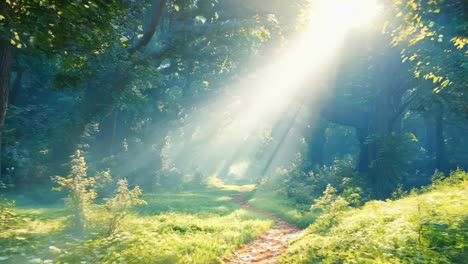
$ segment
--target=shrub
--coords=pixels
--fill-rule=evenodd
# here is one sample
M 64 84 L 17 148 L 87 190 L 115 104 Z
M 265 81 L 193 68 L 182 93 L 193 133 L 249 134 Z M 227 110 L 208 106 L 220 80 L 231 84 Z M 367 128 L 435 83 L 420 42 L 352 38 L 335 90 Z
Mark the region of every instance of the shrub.
M 432 181 L 432 187 L 443 186 L 441 185 L 448 186 L 453 186 L 468 181 L 468 173 L 459 168 L 456 170 L 451 172 L 447 178 L 442 172 L 441 172 L 437 170 L 435 172 L 431 179 Z
M 348 162 L 343 163 L 337 163 L 332 166 L 326 166 L 318 167 L 311 171 L 306 173 L 295 167 L 292 167 L 288 170 L 282 170 L 286 178 L 286 184 L 285 191 L 287 195 L 298 203 L 303 204 L 310 204 L 326 190 L 328 183 L 336 187 L 337 194 L 338 194 L 352 206 L 359 206 L 369 199 L 370 194 L 367 182 L 365 181 L 363 176 L 355 172 L 353 166 Z
M 108 236 L 113 234 L 119 226 L 122 220 L 131 208 L 137 205 L 147 204 L 145 200 L 139 199 L 141 192 L 140 188 L 137 186 L 130 191 L 128 187 L 128 183 L 126 179 L 122 179 L 117 182 L 118 187 L 117 187 L 115 196 L 111 199 L 107 199 L 105 206 L 106 210 L 111 214 L 110 222 L 107 233 Z
M 112 186 L 113 180 L 109 169 L 105 170 L 96 172 L 94 177 L 93 178 L 95 179 L 94 188 L 96 192 L 99 197 L 105 197 L 111 195 L 113 191 Z
M 315 199 L 315 203 L 311 206 L 311 210 L 316 212 L 321 213 L 313 225 L 312 228 L 318 231 L 325 231 L 329 229 L 336 224 L 338 215 L 343 211 L 347 209 L 349 204 L 346 200 L 337 194 L 337 190 L 328 184 L 323 194 L 319 199 Z
M 345 203 L 337 203 L 337 192 L 330 187 L 312 208 L 323 213 L 308 230 L 306 234 L 291 244 L 286 254 L 279 259 L 279 263 L 465 263 L 468 258 L 468 222 L 466 218 L 468 173 L 457 170 L 447 178 L 440 179 L 428 189 L 418 193 L 414 192 L 399 200 L 374 201 L 368 202 L 359 209 L 339 210 Z M 328 210 L 332 212 L 335 208 L 337 213 L 335 218 L 326 215 Z
M 72 157 L 70 174 L 66 177 L 56 176 L 53 180 L 61 187 L 55 188 L 57 190 L 68 189 L 68 196 L 64 199 L 73 212 L 73 227 L 81 229 L 86 229 L 87 214 L 92 201 L 96 196 L 94 188 L 95 179 L 91 177 L 87 177 L 86 168 L 86 163 L 84 158 L 79 149 Z

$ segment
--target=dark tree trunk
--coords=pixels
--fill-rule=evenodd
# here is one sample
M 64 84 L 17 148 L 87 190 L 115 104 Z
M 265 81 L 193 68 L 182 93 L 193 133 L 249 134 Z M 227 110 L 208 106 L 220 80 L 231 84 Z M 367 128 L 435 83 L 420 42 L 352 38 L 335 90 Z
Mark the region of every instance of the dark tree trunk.
M 323 109 L 321 113 L 323 118 L 330 122 L 331 122 L 346 126 L 355 127 L 357 136 L 359 142 L 360 150 L 357 162 L 356 168 L 358 172 L 365 174 L 369 171 L 369 165 L 371 161 L 371 154 L 373 147 L 367 144 L 367 137 L 374 132 L 370 131 L 372 117 L 371 113 L 364 111 L 357 111 L 360 109 L 354 109 L 350 107 L 345 107 L 337 103 L 332 104 L 330 103 Z
M 322 121 L 317 120 L 311 132 L 308 148 L 309 159 L 311 163 L 312 168 L 324 165 L 324 158 L 323 154 L 326 140 L 325 134 L 326 126 Z
M 262 177 L 266 176 L 266 174 L 272 165 L 275 158 L 279 152 L 289 133 L 294 125 L 294 123 L 296 120 L 300 112 L 301 108 L 302 107 L 298 107 L 293 117 L 289 119 L 285 130 L 279 136 L 278 141 L 267 161 L 262 170 L 260 176 Z
M 425 143 L 424 145 L 427 151 L 430 155 L 434 155 L 436 148 L 436 131 L 435 126 L 436 128 L 435 121 L 433 117 L 434 116 L 427 115 L 425 117 L 424 115 L 425 133 Z
M 23 75 L 23 71 L 18 71 L 14 80 L 9 97 L 9 104 L 17 106 L 18 104 L 18 100 L 19 96 L 21 93 L 22 83 Z
M 359 143 L 360 150 L 357 162 L 357 166 L 356 168 L 358 172 L 364 174 L 368 173 L 369 169 L 369 165 L 371 161 L 370 154 L 371 150 L 371 146 L 367 143 L 367 139 L 369 135 L 369 131 L 366 129 L 361 129 L 357 128 L 356 131 L 357 136 Z
M 0 40 L 0 179 L 2 179 L 2 153 L 3 155 L 2 146 L 3 133 L 7 111 L 10 85 L 10 80 L 12 65 L 14 47 L 9 44 L 6 40 Z
M 435 125 L 435 167 L 439 170 L 445 174 L 449 174 L 449 168 L 447 158 L 445 142 L 444 137 L 444 132 L 443 115 L 444 111 L 443 106 L 440 102 L 436 102 L 433 109 L 434 113 Z
M 66 122 L 64 130 L 68 132 L 65 137 L 61 134 L 55 141 L 55 145 L 53 149 L 52 162 L 56 163 L 60 172 L 65 173 L 60 167 L 63 167 L 69 161 L 69 157 L 77 150 L 88 125 L 92 122 L 95 117 L 107 114 L 112 108 L 117 96 L 112 96 L 112 94 L 117 95 L 121 94 L 130 81 L 130 77 L 128 73 L 122 73 L 125 71 L 117 70 L 116 71 L 109 73 L 104 80 L 112 80 L 106 85 L 99 83 L 90 83 L 84 92 L 84 97 L 76 113 L 72 114 L 72 119 Z M 96 89 L 97 85 L 101 88 Z
M 386 154 L 379 156 L 382 151 L 386 151 L 386 137 L 394 133 L 399 133 L 401 130 L 401 116 L 408 105 L 402 103 L 402 97 L 408 86 L 407 79 L 412 77 L 407 74 L 408 71 L 402 66 L 400 59 L 400 51 L 394 48 L 388 46 L 389 40 L 384 38 L 377 42 L 374 58 L 375 72 L 373 77 L 374 81 L 375 96 L 369 131 L 369 135 L 374 135 L 375 139 L 368 143 L 370 168 L 369 173 L 375 194 L 375 198 L 382 199 L 387 198 L 395 188 L 401 174 L 400 171 L 403 168 L 396 168 L 397 161 L 392 160 L 395 157 L 390 157 Z

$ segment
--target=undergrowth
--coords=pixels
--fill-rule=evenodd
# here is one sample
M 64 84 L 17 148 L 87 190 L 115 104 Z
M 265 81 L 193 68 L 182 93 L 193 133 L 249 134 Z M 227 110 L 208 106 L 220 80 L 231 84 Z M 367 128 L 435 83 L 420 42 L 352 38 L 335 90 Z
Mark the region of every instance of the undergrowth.
M 370 201 L 360 208 L 352 208 L 346 207 L 340 214 L 334 214 L 333 221 L 317 221 L 307 229 L 307 234 L 295 241 L 290 247 L 290 251 L 280 259 L 280 263 L 464 263 L 468 257 L 468 193 L 468 173 L 459 170 L 454 172 L 447 178 L 439 178 L 430 186 L 418 191 L 414 191 L 405 197 L 394 201 Z

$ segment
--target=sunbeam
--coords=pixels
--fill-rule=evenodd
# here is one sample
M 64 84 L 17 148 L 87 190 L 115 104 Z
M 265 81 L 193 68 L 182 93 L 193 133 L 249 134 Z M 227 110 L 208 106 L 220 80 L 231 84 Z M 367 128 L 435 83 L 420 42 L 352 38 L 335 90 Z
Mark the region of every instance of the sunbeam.
M 272 56 L 274 59 L 236 84 L 228 97 L 218 99 L 220 103 L 203 109 L 186 120 L 185 130 L 190 131 L 189 127 L 195 127 L 212 137 L 196 141 L 196 134 L 184 138 L 182 143 L 172 143 L 167 152 L 173 162 L 179 167 L 186 168 L 195 166 L 206 169 L 207 174 L 223 178 L 233 171 L 237 174 L 259 174 L 258 176 L 273 172 L 275 167 L 281 164 L 285 164 L 291 160 L 300 143 L 287 142 L 288 135 L 295 124 L 297 116 L 308 116 L 307 124 L 314 124 L 307 112 L 300 114 L 301 109 L 297 104 L 306 103 L 313 111 L 318 111 L 322 102 L 331 91 L 325 87 L 327 82 L 334 78 L 334 63 L 346 34 L 355 28 L 368 25 L 379 12 L 379 6 L 376 0 L 334 1 L 317 0 L 312 2 L 308 23 L 278 53 L 282 56 Z M 244 162 L 245 157 L 253 158 L 261 145 L 258 135 L 268 127 L 275 136 L 264 152 L 262 158 L 256 161 L 256 168 L 250 166 L 251 162 Z M 243 163 L 242 173 L 232 165 Z M 281 159 L 276 157 L 282 152 L 286 152 Z M 203 120 L 203 125 L 196 122 L 191 120 Z M 200 143 L 204 144 L 202 148 L 197 147 Z M 195 115 L 205 115 L 202 119 Z M 281 121 L 286 114 L 286 122 Z M 178 137 L 173 132 L 171 136 Z

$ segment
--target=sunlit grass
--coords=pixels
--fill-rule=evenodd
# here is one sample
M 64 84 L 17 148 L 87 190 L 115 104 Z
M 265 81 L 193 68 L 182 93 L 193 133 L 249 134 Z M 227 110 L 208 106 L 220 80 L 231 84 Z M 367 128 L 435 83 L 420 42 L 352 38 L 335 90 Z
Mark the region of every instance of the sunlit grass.
M 40 208 L 36 206 L 17 208 L 16 213 L 26 217 L 24 221 L 18 222 L 5 232 L 0 233 L 0 257 L 8 257 L 3 263 L 26 263 L 32 261 L 50 263 L 58 261 L 62 263 L 138 263 L 220 263 L 231 251 L 250 240 L 272 226 L 272 221 L 254 213 L 242 209 L 230 199 L 230 195 L 247 188 L 228 186 L 223 189 L 212 188 L 201 188 L 197 190 L 169 193 L 146 194 L 141 197 L 148 202 L 148 206 L 139 206 L 124 219 L 115 236 L 105 237 L 105 209 L 98 205 L 92 208 L 90 229 L 87 234 L 72 233 L 67 227 L 68 212 L 62 207 Z
M 84 261 L 92 263 L 112 263 L 116 261 L 124 261 L 130 263 L 220 263 L 223 256 L 227 255 L 232 250 L 252 239 L 271 226 L 271 222 L 260 218 L 255 214 L 239 209 L 227 215 L 221 216 L 198 216 L 194 214 L 168 213 L 152 216 L 139 217 L 131 216 L 125 221 L 121 229 L 126 231 L 119 233 L 115 236 L 108 238 L 100 238 L 88 241 L 80 245 L 68 254 L 61 258 L 64 261 L 72 263 Z
M 416 193 L 402 199 L 394 201 L 371 201 L 361 208 L 346 211 L 335 219 L 337 223 L 328 229 L 317 228 L 312 225 L 305 236 L 293 243 L 288 254 L 281 259 L 283 263 L 463 263 L 468 257 L 468 199 L 468 185 L 467 181 L 453 186 L 439 186 L 428 192 L 421 194 Z
M 46 207 L 40 208 L 36 207 L 30 208 L 20 207 L 15 210 L 16 217 L 12 223 L 6 228 L 0 231 L 0 255 L 5 263 L 23 263 L 30 256 L 31 252 L 40 252 L 44 255 L 47 254 L 48 245 L 52 245 L 56 242 L 63 239 L 62 231 L 66 229 L 67 216 L 66 211 L 63 207 Z M 29 258 L 34 260 L 34 257 Z
M 288 199 L 285 195 L 272 191 L 263 190 L 259 190 L 250 195 L 248 202 L 253 206 L 271 213 L 283 219 L 300 227 L 304 228 L 311 224 L 314 220 L 315 215 L 309 211 L 309 206 L 299 205 L 292 200 Z
M 234 185 L 226 184 L 217 178 L 213 177 L 211 177 L 208 182 L 208 186 L 214 187 L 214 188 L 223 190 L 227 191 L 244 192 L 249 192 L 254 190 L 255 188 L 255 184 L 238 185 Z

